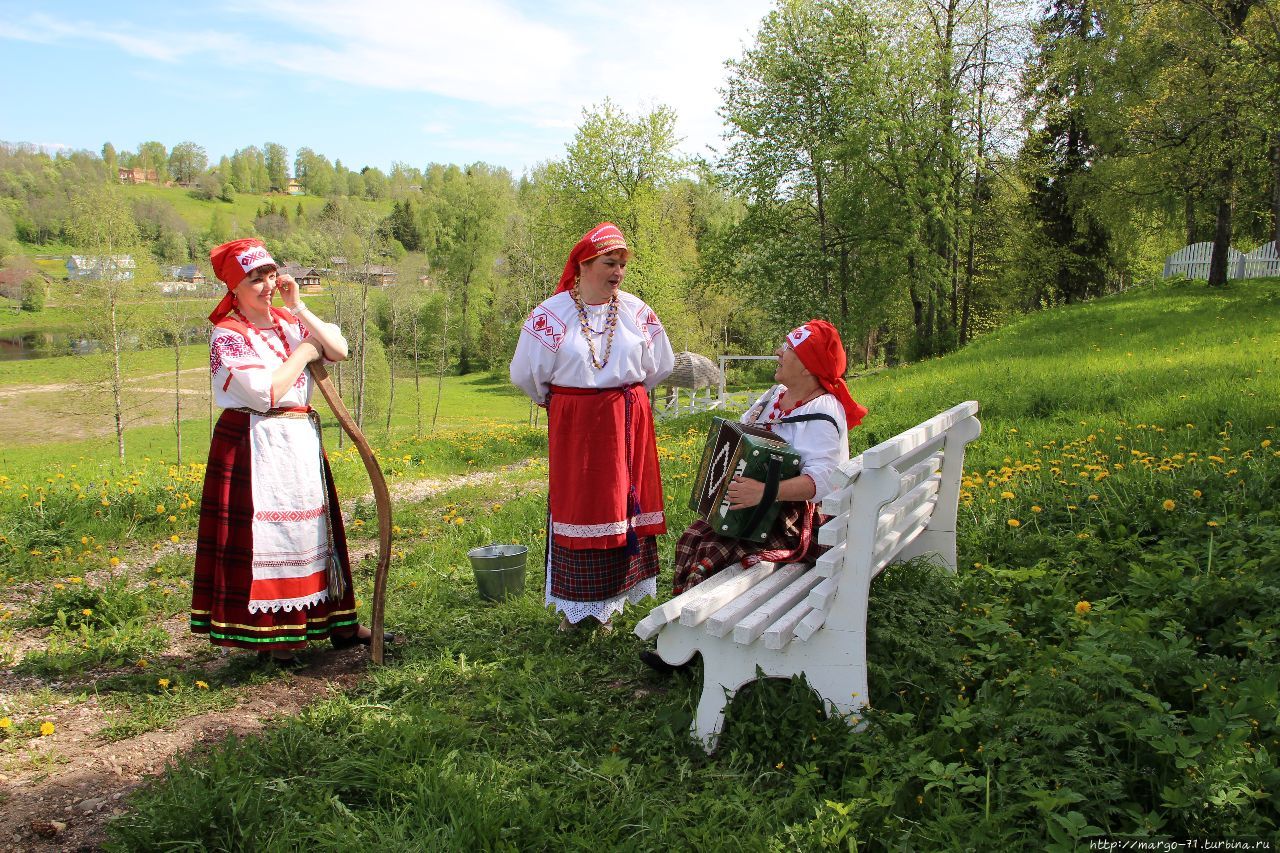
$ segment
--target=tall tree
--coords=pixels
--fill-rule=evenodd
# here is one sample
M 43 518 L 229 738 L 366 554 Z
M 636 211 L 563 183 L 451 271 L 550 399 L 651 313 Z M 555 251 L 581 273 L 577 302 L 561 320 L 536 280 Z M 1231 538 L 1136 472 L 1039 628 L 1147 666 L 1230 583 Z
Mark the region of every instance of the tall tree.
M 204 148 L 195 142 L 185 141 L 175 146 L 170 153 L 168 160 L 168 170 L 173 179 L 180 184 L 189 185 L 194 183 L 199 175 L 204 172 L 208 165 L 208 157 Z
M 264 164 L 267 175 L 267 184 L 266 189 L 282 192 L 288 190 L 289 180 L 288 170 L 289 165 L 287 149 L 282 145 L 268 141 L 264 146 Z

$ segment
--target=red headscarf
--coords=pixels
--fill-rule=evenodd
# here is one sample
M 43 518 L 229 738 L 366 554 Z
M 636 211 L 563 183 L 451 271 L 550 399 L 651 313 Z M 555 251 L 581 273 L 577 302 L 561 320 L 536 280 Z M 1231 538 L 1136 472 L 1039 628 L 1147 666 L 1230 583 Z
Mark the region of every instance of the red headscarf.
M 266 249 L 262 240 L 254 238 L 244 238 L 225 243 L 211 250 L 210 259 L 216 277 L 226 285 L 228 292 L 208 317 L 214 325 L 234 328 L 247 336 L 247 330 L 242 323 L 229 316 L 235 304 L 233 292 L 252 270 L 265 266 L 279 266 Z M 295 322 L 293 316 L 285 310 L 272 307 L 271 312 L 286 322 Z
M 824 389 L 835 396 L 844 409 L 848 428 L 853 428 L 859 424 L 868 410 L 852 399 L 843 377 L 847 364 L 846 356 L 839 333 L 831 323 L 820 319 L 813 319 L 791 331 L 787 337 L 788 344 L 793 348 L 803 365 L 817 380 Z
M 571 250 L 556 291 L 558 293 L 571 289 L 579 272 L 579 264 L 604 254 L 621 249 L 629 254 L 629 249 L 622 233 L 616 225 L 603 221 L 587 232 Z

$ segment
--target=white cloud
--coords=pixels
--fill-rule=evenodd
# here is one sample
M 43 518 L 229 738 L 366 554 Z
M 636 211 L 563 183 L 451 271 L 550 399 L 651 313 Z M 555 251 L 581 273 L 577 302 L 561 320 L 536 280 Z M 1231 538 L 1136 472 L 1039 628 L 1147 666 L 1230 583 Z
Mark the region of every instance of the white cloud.
M 124 29 L 117 25 L 84 20 L 62 20 L 43 13 L 30 14 L 22 23 L 0 24 L 0 37 L 40 43 L 54 43 L 66 40 L 98 41 L 110 44 L 132 55 L 159 61 L 172 63 L 187 55 L 213 50 L 220 44 L 225 44 L 225 35 L 213 32 L 197 33 L 187 32 L 169 33 L 139 32 L 136 27 Z

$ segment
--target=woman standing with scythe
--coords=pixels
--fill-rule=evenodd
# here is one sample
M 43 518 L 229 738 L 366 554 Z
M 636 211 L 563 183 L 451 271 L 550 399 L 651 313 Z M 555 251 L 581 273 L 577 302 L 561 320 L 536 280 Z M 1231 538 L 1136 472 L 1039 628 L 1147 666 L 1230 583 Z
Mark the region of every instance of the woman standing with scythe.
M 321 321 L 302 303 L 296 281 L 280 273 L 261 240 L 241 239 L 217 247 L 209 254 L 215 273 L 229 290 L 209 317 L 214 326 L 209 359 L 215 403 L 224 409 L 212 438 L 201 505 L 190 630 L 208 635 L 214 645 L 254 649 L 284 666 L 294 665 L 294 653 L 310 641 L 329 638 L 336 648 L 370 643 L 371 632 L 357 623 L 342 514 L 321 443 L 318 417 L 309 405 L 313 382 L 307 366 L 320 360 L 341 361 L 347 357 L 347 343 L 337 326 Z M 270 304 L 277 289 L 283 298 L 284 310 Z

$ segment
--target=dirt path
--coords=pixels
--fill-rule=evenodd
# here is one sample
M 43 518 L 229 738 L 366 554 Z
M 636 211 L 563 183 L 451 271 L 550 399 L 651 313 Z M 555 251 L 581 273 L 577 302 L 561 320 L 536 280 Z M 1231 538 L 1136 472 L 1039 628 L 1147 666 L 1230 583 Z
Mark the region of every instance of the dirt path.
M 184 718 L 164 727 L 115 741 L 103 737 L 115 712 L 95 694 L 94 681 L 116 673 L 97 670 L 74 682 L 61 683 L 14 675 L 12 669 L 0 670 L 0 696 L 41 695 L 41 717 L 56 721 L 56 736 L 1 740 L 0 761 L 0 851 L 96 851 L 105 840 L 106 822 L 123 811 L 122 800 L 147 778 L 160 773 L 174 756 L 199 752 L 230 736 L 241 737 L 257 733 L 276 719 L 292 715 L 333 692 L 356 688 L 367 670 L 368 654 L 362 647 L 341 651 L 316 646 L 305 654 L 306 667 L 288 673 L 263 664 L 271 680 L 221 688 L 234 701 L 230 708 Z M 185 612 L 166 621 L 163 626 L 170 636 L 169 648 L 151 666 L 176 668 L 197 665 L 214 672 L 231 665 L 255 667 L 240 650 L 224 655 L 188 632 Z M 530 466 L 532 459 L 497 468 L 456 477 L 393 483 L 391 489 L 396 503 L 419 503 L 456 488 L 489 484 L 505 477 L 524 482 L 527 478 L 510 476 Z M 25 654 L 43 646 L 43 631 L 29 629 L 16 633 L 5 649 L 11 667 Z M 175 550 L 189 552 L 194 546 L 187 543 L 153 552 L 140 544 L 134 577 L 143 577 L 160 557 Z M 34 592 L 10 586 L 0 606 L 21 614 Z M 377 543 L 362 539 L 351 546 L 351 559 L 355 563 L 376 551 Z M 348 513 L 355 499 L 343 503 Z M 102 579 L 89 576 L 84 581 L 93 583 Z

